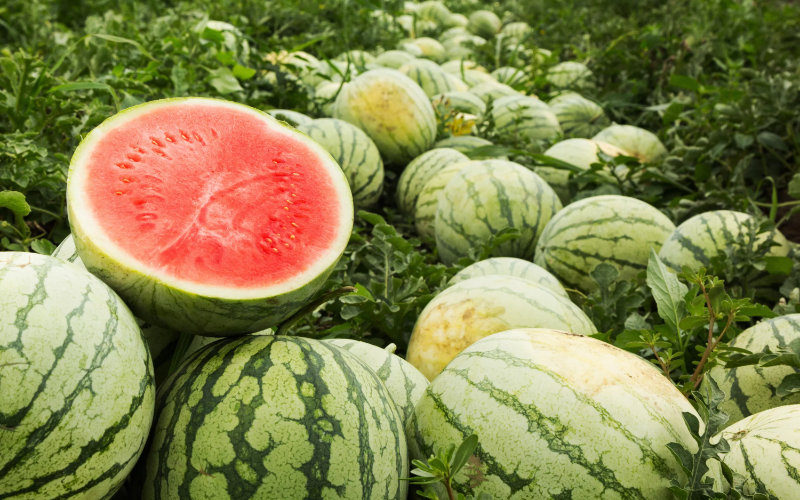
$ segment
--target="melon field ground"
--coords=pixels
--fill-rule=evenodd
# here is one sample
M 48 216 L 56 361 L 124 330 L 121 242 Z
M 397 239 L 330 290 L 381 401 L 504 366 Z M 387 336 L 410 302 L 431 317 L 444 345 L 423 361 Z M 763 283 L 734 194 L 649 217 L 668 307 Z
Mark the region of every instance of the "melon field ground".
M 86 265 L 122 297 L 143 326 L 155 372 L 142 378 L 142 399 L 163 388 L 177 401 L 193 383 L 216 387 L 218 354 L 250 371 L 263 368 L 259 359 L 304 354 L 290 366 L 317 370 L 325 395 L 338 393 L 333 380 L 345 380 L 337 400 L 295 418 L 316 430 L 294 430 L 292 449 L 304 449 L 297 435 L 332 426 L 359 456 L 349 460 L 345 444 L 327 441 L 304 460 L 273 447 L 253 464 L 254 439 L 244 431 L 267 405 L 259 398 L 233 417 L 238 423 L 201 444 L 224 455 L 245 440 L 248 451 L 230 451 L 233 471 L 197 469 L 196 458 L 163 445 L 209 431 L 186 415 L 207 411 L 212 424 L 223 402 L 189 398 L 183 409 L 160 392 L 149 410 L 131 409 L 122 428 L 155 415 L 124 464 L 112 456 L 88 473 L 77 465 L 114 440 L 104 433 L 53 470 L 19 473 L 34 456 L 56 457 L 68 446 L 43 438 L 60 424 L 38 420 L 14 391 L 37 370 L 24 371 L 28 309 L 0 295 L 0 497 L 229 498 L 406 497 L 455 498 L 453 490 L 470 498 L 800 498 L 800 438 L 796 432 L 776 432 L 784 441 L 777 447 L 746 442 L 742 428 L 800 429 L 800 318 L 800 241 L 800 4 L 792 1 L 708 0 L 703 2 L 582 0 L 514 1 L 225 0 L 108 2 L 104 0 L 5 0 L 0 7 L 0 257 L 0 293 L 8 295 L 16 252 L 55 256 Z M 352 232 L 341 259 L 306 288 L 256 319 L 236 316 L 246 308 L 234 299 L 211 320 L 188 291 L 179 312 L 116 281 L 103 256 L 91 255 L 93 233 L 79 226 L 83 192 L 66 184 L 76 148 L 93 129 L 122 110 L 160 99 L 195 96 L 224 99 L 269 113 L 331 154 L 349 183 L 353 201 Z M 453 460 L 466 468 L 430 489 L 397 478 L 424 475 L 422 460 L 468 440 L 477 433 L 477 447 Z M 383 382 L 325 339 L 353 339 L 396 349 L 384 364 L 381 354 L 351 346 Z M 612 428 L 632 451 L 606 459 L 603 444 L 566 438 L 574 432 L 601 436 Z M 551 331 L 517 349 L 531 328 L 569 331 L 582 357 L 550 344 Z M 313 407 L 313 390 L 286 371 L 284 381 L 295 406 Z M 239 337 L 266 327 L 302 340 Z M 236 336 L 190 356 L 206 339 L 195 334 Z M 379 409 L 343 424 L 365 397 Z M 161 460 L 193 471 L 170 483 Z M 599 387 L 575 374 L 598 360 Z M 634 484 L 632 462 L 653 474 L 647 485 Z M 70 316 L 79 307 L 65 298 L 49 314 Z M 573 399 L 577 421 L 548 403 Z M 43 270 L 39 287 L 23 294 L 53 298 Z M 224 232 L 216 245 L 235 247 L 241 238 Z M 53 348 L 52 366 L 69 357 L 64 346 Z M 502 373 L 529 378 L 539 394 Z M 638 423 L 652 417 L 655 427 L 639 433 Z M 24 444 L 2 445 L 29 431 Z M 724 434 L 729 415 L 738 432 Z M 67 428 L 85 425 L 73 414 Z M 509 453 L 518 441 L 531 448 Z M 602 395 L 606 383 L 621 392 Z M 340 212 L 349 215 L 349 194 Z

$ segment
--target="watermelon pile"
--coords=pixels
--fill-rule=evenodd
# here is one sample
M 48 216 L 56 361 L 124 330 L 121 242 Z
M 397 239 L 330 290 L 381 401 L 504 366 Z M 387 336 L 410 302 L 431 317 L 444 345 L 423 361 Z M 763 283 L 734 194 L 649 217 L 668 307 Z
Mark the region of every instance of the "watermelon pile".
M 16 251 L 0 255 L 0 498 L 110 498 L 116 494 L 139 498 L 408 498 L 410 465 L 477 434 L 477 446 L 451 484 L 458 494 L 497 498 L 671 498 L 674 479 L 685 474 L 667 444 L 698 450 L 683 416 L 699 414 L 670 379 L 641 357 L 607 343 L 586 308 L 588 297 L 608 297 L 594 271 L 604 268 L 618 279 L 641 284 L 653 254 L 674 272 L 711 266 L 743 247 L 767 243 L 772 259 L 790 255 L 792 245 L 779 231 L 755 231 L 753 214 L 717 209 L 678 218 L 622 190 L 633 175 L 646 185 L 670 153 L 658 134 L 635 125 L 614 123 L 594 95 L 593 61 L 559 60 L 549 50 L 532 45 L 535 28 L 509 14 L 465 7 L 454 13 L 443 1 L 406 2 L 401 15 L 375 10 L 375 20 L 399 26 L 407 36 L 395 46 L 369 51 L 345 47 L 339 56 L 326 59 L 304 51 L 266 53 L 263 58 L 309 98 L 307 109 L 258 109 L 212 96 L 152 100 L 110 115 L 83 138 L 71 159 L 66 185 L 70 235 L 48 256 Z M 353 228 L 357 210 L 383 208 L 404 218 L 404 230 L 440 273 L 439 286 L 405 322 L 401 348 L 343 329 L 292 330 L 299 313 L 312 323 L 321 317 L 330 277 L 366 246 L 364 233 Z M 720 434 L 733 445 L 723 459 L 745 483 L 735 486 L 788 499 L 798 492 L 798 396 L 777 397 L 777 386 L 797 369 L 784 367 L 725 369 L 720 363 L 707 374 L 722 390 L 731 425 Z M 800 336 L 800 314 L 765 321 L 741 333 L 730 345 L 752 351 L 789 348 Z M 365 302 L 370 279 L 353 272 L 355 292 L 336 303 L 345 306 Z M 252 50 L 235 26 L 220 22 L 208 28 L 227 33 L 232 51 Z M 497 54 L 495 68 L 475 63 L 482 46 Z M 592 176 L 602 187 L 576 196 L 576 185 Z M 400 235 L 382 235 L 397 247 L 411 246 Z M 387 294 L 393 277 L 388 265 L 380 279 Z M 631 330 L 643 330 L 648 318 L 632 317 Z

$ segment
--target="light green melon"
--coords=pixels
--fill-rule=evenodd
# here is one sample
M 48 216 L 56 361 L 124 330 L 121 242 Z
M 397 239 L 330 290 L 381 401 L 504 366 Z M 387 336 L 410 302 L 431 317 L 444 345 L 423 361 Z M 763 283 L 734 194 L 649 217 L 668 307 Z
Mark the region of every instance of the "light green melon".
M 395 50 L 389 50 L 382 53 L 377 56 L 375 62 L 380 65 L 392 69 L 397 69 L 416 58 L 407 51 Z
M 446 48 L 437 40 L 430 37 L 418 37 L 407 42 L 407 44 L 415 46 L 419 48 L 421 53 L 421 57 L 423 57 L 437 62 L 442 61 L 446 58 Z
M 574 89 L 580 89 L 590 86 L 593 82 L 593 75 L 587 66 L 582 63 L 575 61 L 566 61 L 555 65 L 548 70 L 546 77 L 547 81 L 553 86 L 559 89 L 563 89 L 567 88 Z
M 431 100 L 438 115 L 447 115 L 453 112 L 460 112 L 478 116 L 482 116 L 485 111 L 486 107 L 485 103 L 477 96 L 467 91 L 449 91 L 432 96 Z
M 402 66 L 399 71 L 418 84 L 429 98 L 435 95 L 453 91 L 464 92 L 468 90 L 467 86 L 455 76 L 445 71 L 435 62 L 423 59 L 416 59 Z
M 417 200 L 426 183 L 440 170 L 450 164 L 470 160 L 467 156 L 454 149 L 448 148 L 437 148 L 426 152 L 417 157 L 408 164 L 399 177 L 395 194 L 398 209 L 407 214 L 412 214 L 416 205 Z
M 602 130 L 592 137 L 593 140 L 602 141 L 616 146 L 645 163 L 657 162 L 667 155 L 667 151 L 664 145 L 656 135 L 645 129 L 630 125 L 626 125 L 612 124 Z
M 310 123 L 313 119 L 305 114 L 296 111 L 283 109 L 272 109 L 267 111 L 268 114 L 279 120 L 286 122 L 290 125 L 296 127 L 301 125 Z
M 658 252 L 675 227 L 671 220 L 653 206 L 635 198 L 616 195 L 602 195 L 582 199 L 568 205 L 554 216 L 544 229 L 536 247 L 534 262 L 549 270 L 564 283 L 588 292 L 597 286 L 590 274 L 596 266 L 602 263 L 614 266 L 618 270 L 620 280 L 634 280 L 640 272 L 646 269 L 651 250 Z
M 438 294 L 422 311 L 416 322 L 410 338 L 406 359 L 432 381 L 457 354 L 480 339 L 497 332 L 513 328 L 551 328 L 583 335 L 596 334 L 596 328 L 582 310 L 568 299 L 539 284 L 519 277 L 504 275 L 485 275 L 458 282 Z
M 516 85 L 522 85 L 529 80 L 529 75 L 521 69 L 509 66 L 503 66 L 492 71 L 491 76 L 495 78 L 499 82 L 513 87 Z
M 436 121 L 434 111 L 428 97 L 418 84 L 399 71 L 388 69 L 366 71 L 344 86 L 336 100 L 333 116 L 358 126 L 373 139 L 387 164 L 403 165 L 429 148 L 433 144 L 436 134 Z
M 501 332 L 478 341 L 458 355 L 433 382 L 415 409 L 415 431 L 408 436 L 413 458 L 427 457 L 434 451 L 460 444 L 470 433 L 478 436 L 478 448 L 452 482 L 455 490 L 463 494 L 490 494 L 492 498 L 514 500 L 549 498 L 671 500 L 671 480 L 683 481 L 683 473 L 667 446 L 672 441 L 694 451 L 697 447 L 684 423 L 682 413 L 697 414 L 687 399 L 645 359 L 595 339 L 547 329 L 522 328 Z
M 477 10 L 468 15 L 468 20 L 467 29 L 473 33 L 484 38 L 489 39 L 499 32 L 502 26 L 502 23 L 498 16 L 493 12 L 488 10 Z
M 460 170 L 447 182 L 438 199 L 434 225 L 435 240 L 440 259 L 448 266 L 460 258 L 468 256 L 470 250 L 489 242 L 492 236 L 505 228 L 516 228 L 520 233 L 518 238 L 500 244 L 494 250 L 494 256 L 505 256 L 532 259 L 537 240 L 552 216 L 562 208 L 561 202 L 550 186 L 534 172 L 516 163 L 502 160 L 481 160 Z
M 54 257 L 18 252 L 0 252 L 0 414 L 0 498 L 110 498 L 132 470 L 144 447 L 153 418 L 155 391 L 152 360 L 134 316 L 120 298 L 105 284 L 79 267 Z
M 546 104 L 537 98 L 519 95 L 513 95 L 497 98 L 493 103 L 491 114 L 496 133 L 505 141 L 511 142 L 526 141 L 551 141 L 560 136 L 562 132 L 558 119 Z
M 477 262 L 464 268 L 451 278 L 450 285 L 472 278 L 489 275 L 507 275 L 526 279 L 546 288 L 557 295 L 569 298 L 568 294 L 557 278 L 551 273 L 542 267 L 527 260 L 513 257 L 492 257 Z
M 458 171 L 475 162 L 471 160 L 466 160 L 448 164 L 445 167 L 438 170 L 425 182 L 417 197 L 413 212 L 413 218 L 417 232 L 420 237 L 434 239 L 434 227 L 437 207 L 440 194 L 444 187 L 448 182 Z
M 565 137 L 584 138 L 593 136 L 611 123 L 604 111 L 598 104 L 574 92 L 556 97 L 547 103 L 556 116 L 564 133 Z
M 492 81 L 485 81 L 471 87 L 469 91 L 482 99 L 487 105 L 490 100 L 495 101 L 507 96 L 526 97 L 519 92 L 507 85 L 496 81 L 491 75 Z

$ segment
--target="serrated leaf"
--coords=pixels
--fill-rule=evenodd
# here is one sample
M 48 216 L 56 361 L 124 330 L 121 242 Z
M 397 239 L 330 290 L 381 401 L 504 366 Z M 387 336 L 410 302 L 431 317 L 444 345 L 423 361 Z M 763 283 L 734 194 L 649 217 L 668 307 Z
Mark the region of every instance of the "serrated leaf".
M 680 444 L 675 442 L 667 443 L 667 447 L 672 454 L 674 456 L 685 473 L 689 475 L 693 466 L 694 460 L 693 455 Z
M 647 268 L 647 275 L 646 282 L 651 291 L 656 302 L 658 314 L 674 332 L 680 333 L 679 325 L 686 313 L 685 295 L 688 291 L 687 286 L 680 282 L 675 274 L 671 272 L 652 248 Z
M 217 90 L 221 94 L 229 94 L 243 89 L 230 69 L 226 67 L 220 67 L 213 70 L 209 71 L 209 84 Z
M 613 265 L 606 263 L 599 263 L 590 273 L 590 277 L 598 284 L 600 288 L 607 288 L 616 281 L 619 275 L 618 269 Z

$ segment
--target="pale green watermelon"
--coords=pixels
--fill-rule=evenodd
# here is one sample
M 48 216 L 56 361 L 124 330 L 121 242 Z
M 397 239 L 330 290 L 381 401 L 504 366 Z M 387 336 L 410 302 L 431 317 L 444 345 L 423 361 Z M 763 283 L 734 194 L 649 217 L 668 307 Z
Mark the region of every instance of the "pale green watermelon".
M 582 310 L 567 298 L 531 281 L 519 277 L 504 275 L 485 275 L 458 282 L 438 294 L 422 311 L 416 322 L 410 338 L 406 359 L 432 381 L 459 352 L 478 340 L 494 333 L 513 328 L 551 328 L 583 335 L 596 334 L 596 328 Z
M 675 227 L 671 220 L 653 206 L 635 198 L 616 195 L 601 195 L 582 199 L 566 206 L 550 220 L 542 233 L 535 250 L 535 262 L 553 273 L 564 283 L 587 292 L 597 287 L 590 274 L 598 264 L 605 263 L 616 267 L 620 280 L 633 280 L 642 271 L 646 269 L 651 250 L 658 252 Z
M 800 369 L 783 365 L 764 367 L 751 365 L 732 368 L 726 368 L 722 365 L 715 365 L 705 376 L 710 379 L 714 380 L 725 395 L 725 400 L 720 404 L 720 408 L 729 415 L 728 425 L 761 411 L 788 404 L 800 404 L 800 394 L 795 394 L 785 399 L 777 395 L 776 390 L 786 376 L 795 373 L 800 373 Z M 788 347 L 791 342 L 800 339 L 800 314 L 792 314 L 765 320 L 743 331 L 730 342 L 730 347 L 741 348 L 757 354 L 768 346 L 774 353 L 778 347 Z
M 684 221 L 675 229 L 664 243 L 658 255 L 664 263 L 677 271 L 686 266 L 692 269 L 710 266 L 712 258 L 722 253 L 742 238 L 749 240 L 749 230 L 746 224 L 756 222 L 749 214 L 728 210 L 715 210 L 696 215 Z M 789 243 L 780 231 L 775 230 L 774 234 L 761 234 L 758 240 L 772 238 L 778 245 L 771 248 L 769 252 L 770 256 L 787 256 L 790 249 Z
M 18 252 L 0 252 L 0 377 L 0 498 L 110 498 L 131 471 L 144 447 L 153 418 L 155 394 L 153 364 L 135 319 L 121 299 L 105 284 L 80 268 L 53 257 Z
M 437 148 L 426 152 L 417 157 L 408 164 L 399 177 L 395 195 L 398 209 L 403 212 L 409 214 L 413 213 L 419 195 L 427 182 L 440 170 L 453 163 L 468 161 L 468 157 L 455 149 L 447 148 Z
M 449 91 L 444 93 L 435 95 L 431 98 L 432 103 L 437 111 L 437 115 L 447 115 L 452 112 L 459 112 L 466 113 L 478 116 L 482 116 L 486 109 L 485 103 L 478 97 L 470 92 L 460 91 Z
M 486 39 L 492 38 L 495 34 L 499 32 L 502 26 L 502 22 L 496 14 L 489 10 L 478 10 L 471 13 L 468 17 L 467 29 L 471 32 Z
M 267 111 L 268 114 L 279 120 L 286 122 L 295 127 L 309 123 L 314 119 L 304 114 L 296 111 L 283 109 L 272 109 Z
M 479 97 L 486 103 L 490 101 L 496 101 L 504 97 L 528 98 L 508 85 L 496 81 L 490 75 L 491 81 L 482 81 L 471 87 L 469 91 Z
M 322 341 L 330 343 L 351 352 L 377 374 L 386 387 L 402 418 L 405 426 L 409 423 L 414 411 L 414 406 L 422 397 L 429 384 L 428 379 L 418 370 L 404 359 L 394 354 L 396 346 L 392 344 L 383 348 L 361 341 L 350 339 L 327 339 Z
M 529 261 L 513 257 L 492 257 L 467 266 L 453 276 L 449 282 L 450 285 L 469 279 L 489 275 L 506 275 L 526 279 L 546 288 L 557 295 L 569 298 L 568 294 L 557 278 L 551 273 L 542 267 Z
M 469 250 L 487 243 L 498 232 L 507 228 L 517 228 L 520 232 L 520 237 L 501 244 L 494 249 L 495 255 L 531 259 L 539 236 L 553 216 L 562 208 L 562 204 L 551 187 L 534 172 L 516 163 L 503 160 L 481 160 L 461 169 L 450 178 L 438 198 L 434 224 L 434 234 L 440 259 L 446 264 L 451 264 L 460 258 L 468 256 Z
M 565 61 L 554 66 L 549 69 L 546 76 L 547 81 L 553 86 L 559 89 L 569 88 L 574 89 L 580 89 L 589 86 L 593 83 L 593 75 L 590 69 L 582 63 L 575 61 Z
M 432 175 L 428 179 L 424 184 L 417 197 L 413 212 L 413 217 L 417 233 L 424 238 L 434 238 L 434 227 L 439 197 L 444 187 L 457 172 L 476 161 L 467 160 L 450 163 L 443 168 L 439 169 Z
M 288 336 L 250 335 L 216 342 L 194 353 L 160 390 L 153 436 L 141 465 L 143 499 L 174 498 L 273 498 L 290 499 L 321 498 L 406 499 L 408 468 L 407 446 L 402 420 L 389 393 L 377 375 L 348 351 L 321 341 Z
M 516 500 L 547 498 L 672 500 L 671 479 L 682 479 L 682 471 L 666 446 L 674 441 L 693 451 L 698 449 L 683 421 L 682 411 L 698 416 L 687 399 L 646 360 L 595 339 L 552 330 L 527 328 L 504 331 L 478 341 L 461 353 L 438 375 L 415 408 L 415 430 L 408 435 L 413 458 L 428 457 L 433 451 L 459 445 L 470 433 L 478 436 L 478 447 L 452 482 L 455 490 L 466 495 L 490 494 L 492 498 Z
M 310 138 L 255 109 L 235 103 L 207 98 L 178 98 L 150 102 L 124 110 L 103 122 L 86 136 L 72 157 L 67 182 L 67 213 L 79 256 L 88 269 L 116 290 L 140 319 L 181 332 L 221 336 L 257 331 L 274 325 L 300 308 L 320 288 L 342 254 L 349 239 L 353 220 L 353 198 L 341 168 L 325 149 Z
M 390 50 L 382 53 L 377 56 L 375 62 L 380 65 L 392 69 L 397 69 L 416 58 L 407 51 L 397 50 Z
M 344 86 L 337 99 L 334 109 L 334 117 L 350 122 L 365 131 L 375 142 L 387 164 L 402 165 L 430 148 L 436 137 L 436 122 L 433 108 L 427 96 L 417 83 L 398 71 L 389 69 L 366 71 Z
M 529 75 L 523 70 L 519 68 L 507 66 L 503 66 L 492 71 L 491 76 L 495 78 L 499 82 L 513 87 L 516 86 L 525 84 L 529 79 Z
M 565 137 L 586 138 L 594 135 L 610 124 L 609 120 L 604 111 L 598 104 L 575 93 L 567 93 L 549 100 L 548 105 L 555 114 L 564 133 Z
M 491 116 L 496 132 L 504 141 L 512 142 L 525 141 L 551 141 L 560 136 L 562 131 L 556 116 L 544 102 L 536 98 L 520 95 L 512 95 L 498 98 L 492 103 Z
M 656 162 L 664 158 L 667 154 L 666 148 L 657 136 L 648 130 L 638 127 L 630 125 L 626 125 L 612 124 L 602 130 L 592 137 L 593 140 L 605 142 L 616 146 L 645 163 Z
M 472 154 L 473 150 L 482 147 L 495 145 L 491 141 L 479 137 L 468 135 L 463 135 L 459 136 L 450 136 L 436 142 L 433 146 L 433 148 L 451 148 L 466 154 Z M 494 156 L 483 156 L 475 159 L 486 159 Z M 498 159 L 508 159 L 505 157 L 494 157 Z
M 800 492 L 800 416 L 800 404 L 792 404 L 761 411 L 743 419 L 724 429 L 720 434 L 730 445 L 730 452 L 724 455 L 723 460 L 734 472 L 744 476 L 745 481 L 740 490 L 747 495 L 751 495 L 760 489 L 766 498 L 781 500 L 795 500 Z
M 468 86 L 455 76 L 445 71 L 435 62 L 423 59 L 416 59 L 400 67 L 399 71 L 418 84 L 429 98 L 442 93 L 454 91 L 463 92 L 467 92 Z
M 407 44 L 415 46 L 419 49 L 421 53 L 420 57 L 426 58 L 436 62 L 443 61 L 447 56 L 445 47 L 437 40 L 430 37 L 418 37 L 408 41 Z
M 309 123 L 298 126 L 298 130 L 308 135 L 326 149 L 339 164 L 347 177 L 352 193 L 354 203 L 356 207 L 368 207 L 374 205 L 378 200 L 383 190 L 384 172 L 383 162 L 377 147 L 373 141 L 359 128 L 344 121 L 331 118 L 315 119 Z

